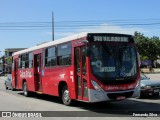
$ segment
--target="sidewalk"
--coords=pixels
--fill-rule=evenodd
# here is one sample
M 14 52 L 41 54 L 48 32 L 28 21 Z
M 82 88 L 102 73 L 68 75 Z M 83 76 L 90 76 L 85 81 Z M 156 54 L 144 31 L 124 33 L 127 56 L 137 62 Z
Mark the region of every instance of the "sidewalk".
M 141 68 L 141 72 L 144 73 L 160 73 L 160 68 L 153 68 L 151 72 L 149 68 Z
M 6 79 L 8 77 L 4 76 L 0 76 L 0 79 L 1 81 Z
M 152 74 L 153 73 L 148 74 L 144 74 L 152 80 L 160 81 L 160 74 L 158 72 L 157 74 L 155 73 Z

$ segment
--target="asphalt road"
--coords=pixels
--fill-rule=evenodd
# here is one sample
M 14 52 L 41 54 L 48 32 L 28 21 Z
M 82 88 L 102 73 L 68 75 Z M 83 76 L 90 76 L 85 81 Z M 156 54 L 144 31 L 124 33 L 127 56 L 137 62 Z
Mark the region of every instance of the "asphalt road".
M 158 74 L 144 74 L 152 80 L 160 81 L 160 73 L 156 73 Z
M 5 90 L 4 83 L 4 79 L 2 76 L 0 79 L 0 114 L 2 115 L 3 110 L 4 111 L 13 111 L 11 112 L 17 111 L 17 112 L 22 114 L 22 112 L 30 111 L 31 112 L 40 112 L 42 116 L 53 117 L 105 117 L 114 117 L 114 119 L 118 119 L 115 117 L 124 117 L 126 118 L 122 118 L 125 119 L 127 118 L 125 116 L 131 117 L 140 113 L 145 114 L 156 116 L 156 114 L 159 115 L 158 112 L 160 113 L 160 97 L 156 97 L 156 98 L 152 97 L 148 97 L 141 99 L 135 99 L 133 98 L 121 101 L 115 102 L 107 102 L 90 104 L 81 102 L 77 102 L 72 106 L 67 106 L 63 105 L 59 98 L 51 96 L 34 94 L 30 97 L 24 97 L 22 91 L 17 91 Z M 158 79 L 159 77 L 160 79 L 160 73 L 159 75 L 155 74 L 157 75 L 146 75 L 148 76 L 152 79 L 153 77 Z M 155 120 L 158 117 L 154 117 Z M 140 117 L 135 117 L 138 118 Z

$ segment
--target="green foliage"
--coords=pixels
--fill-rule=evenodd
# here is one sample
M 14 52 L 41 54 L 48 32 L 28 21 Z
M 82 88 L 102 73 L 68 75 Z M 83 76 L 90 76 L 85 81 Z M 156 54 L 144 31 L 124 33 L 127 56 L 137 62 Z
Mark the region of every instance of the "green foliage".
M 141 33 L 137 32 L 135 32 L 134 36 L 138 51 L 140 55 L 141 60 L 151 60 L 153 64 L 153 61 L 158 59 L 160 55 L 160 41 L 159 37 L 154 36 L 150 38 L 145 36 Z
M 12 63 L 12 57 L 8 57 L 7 61 L 9 65 L 10 64 Z

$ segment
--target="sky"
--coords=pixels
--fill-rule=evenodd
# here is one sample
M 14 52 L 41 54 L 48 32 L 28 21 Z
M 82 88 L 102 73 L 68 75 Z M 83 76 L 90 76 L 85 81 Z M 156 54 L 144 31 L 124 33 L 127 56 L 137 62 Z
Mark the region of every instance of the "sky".
M 63 37 L 82 32 L 110 32 L 119 33 L 132 34 L 133 35 L 135 31 L 138 31 L 149 37 L 156 36 L 160 37 L 160 6 L 159 8 L 160 2 L 159 0 L 112 0 L 0 0 L 0 56 L 4 54 L 4 50 L 7 48 L 26 48 L 34 46 L 41 43 L 51 41 L 52 39 L 52 11 L 54 14 L 54 32 L 55 40 Z

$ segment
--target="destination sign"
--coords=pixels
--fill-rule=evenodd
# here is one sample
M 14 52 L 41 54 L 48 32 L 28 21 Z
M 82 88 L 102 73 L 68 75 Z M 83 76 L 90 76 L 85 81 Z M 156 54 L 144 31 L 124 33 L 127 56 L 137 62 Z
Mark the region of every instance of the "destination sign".
M 120 37 L 122 36 L 93 36 L 93 41 L 98 42 L 129 42 L 129 38 L 125 36 Z

